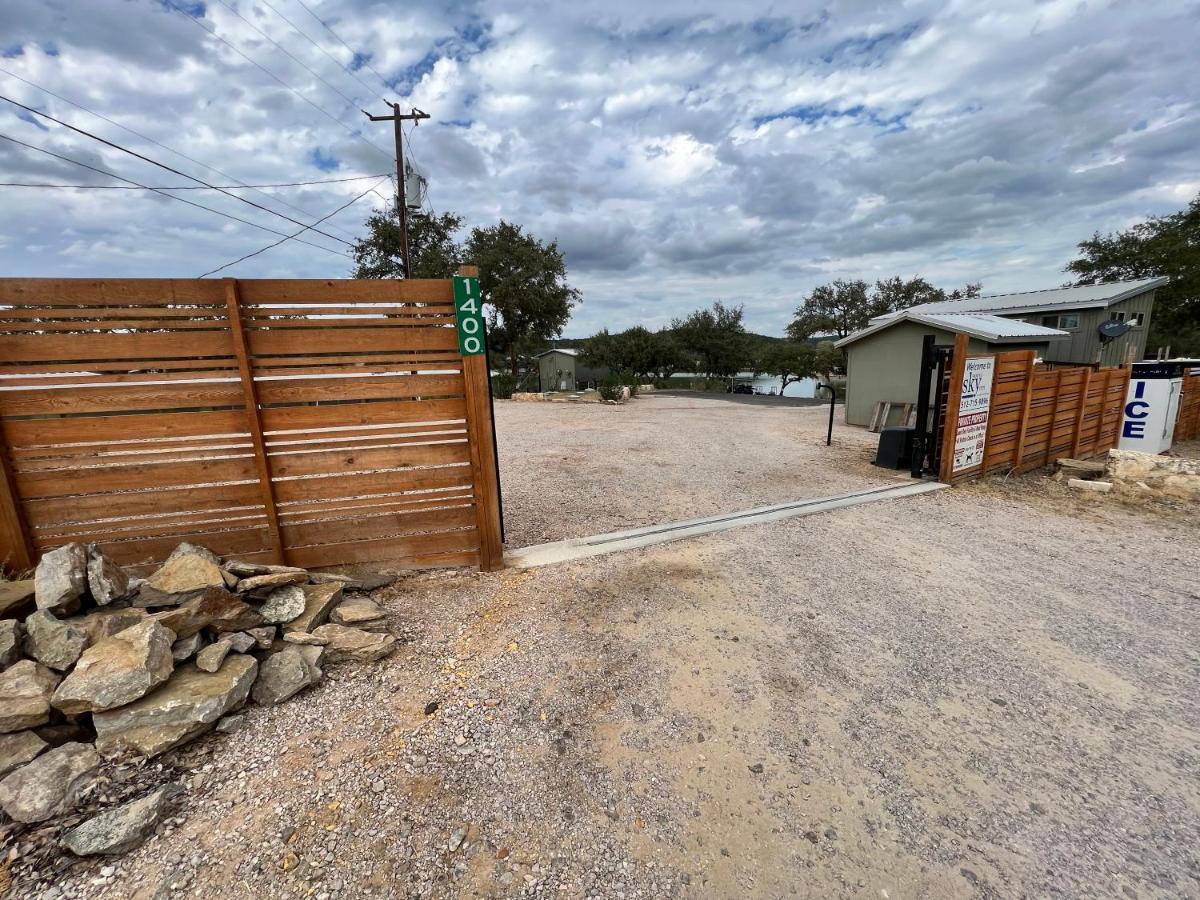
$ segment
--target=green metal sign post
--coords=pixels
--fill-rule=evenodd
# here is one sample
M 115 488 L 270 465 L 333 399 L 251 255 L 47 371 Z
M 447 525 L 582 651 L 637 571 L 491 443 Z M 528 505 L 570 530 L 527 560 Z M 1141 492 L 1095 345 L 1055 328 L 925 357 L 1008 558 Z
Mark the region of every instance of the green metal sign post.
M 478 278 L 471 276 L 453 276 L 453 283 L 456 324 L 460 354 L 464 356 L 479 355 L 485 353 L 486 347 L 482 303 Z

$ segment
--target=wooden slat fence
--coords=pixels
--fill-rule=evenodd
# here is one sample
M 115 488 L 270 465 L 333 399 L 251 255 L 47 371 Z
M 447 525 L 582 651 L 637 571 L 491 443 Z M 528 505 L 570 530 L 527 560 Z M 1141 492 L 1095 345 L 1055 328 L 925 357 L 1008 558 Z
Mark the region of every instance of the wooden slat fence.
M 413 567 L 476 565 L 489 569 L 502 566 L 495 471 L 480 473 L 493 454 L 486 366 L 458 354 L 451 281 L 197 280 L 0 279 L 0 562 L 24 569 L 46 550 L 71 541 L 98 541 L 123 565 L 149 565 L 162 560 L 181 540 L 202 544 L 219 554 L 309 567 L 377 560 Z
M 951 471 L 957 418 L 958 386 L 962 378 L 962 363 L 967 357 L 965 340 L 957 342 L 951 372 L 943 437 L 941 480 L 954 483 L 997 472 L 1023 472 L 1043 467 L 1062 457 L 1085 458 L 1100 456 L 1117 445 L 1130 376 L 1129 367 L 1044 367 L 1037 364 L 1035 351 L 1015 351 L 996 354 L 983 464 L 955 473 Z
M 1181 391 L 1180 404 L 1173 437 L 1173 442 L 1183 442 L 1200 438 L 1200 367 L 1184 373 Z

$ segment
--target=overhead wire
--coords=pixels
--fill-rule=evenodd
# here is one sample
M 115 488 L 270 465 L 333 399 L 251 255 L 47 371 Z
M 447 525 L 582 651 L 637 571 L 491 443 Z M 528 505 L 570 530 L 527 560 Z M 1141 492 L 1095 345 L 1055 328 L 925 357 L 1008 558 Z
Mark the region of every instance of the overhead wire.
M 199 185 L 186 185 L 158 186 L 157 189 L 177 191 L 186 190 L 206 190 L 252 188 L 275 188 L 334 184 L 387 177 L 387 173 L 375 173 L 344 178 L 282 183 L 248 184 L 235 183 L 210 187 Z M 66 184 L 54 183 L 0 182 L 0 187 L 118 190 L 141 190 L 142 188 L 124 185 Z
M 391 104 L 382 93 L 378 93 L 376 88 L 369 85 L 352 70 L 349 65 L 341 62 L 320 43 L 310 36 L 269 2 L 265 0 L 258 0 L 265 6 L 274 13 L 334 63 L 348 75 L 353 78 L 366 90 L 380 99 L 386 106 Z
M 207 28 L 200 19 L 175 4 L 174 0 L 162 0 L 169 8 L 178 12 L 205 32 L 223 43 L 248 62 L 345 130 L 357 139 L 372 147 L 386 158 L 394 162 L 395 156 L 367 138 L 358 130 L 352 128 L 255 60 L 213 29 Z
M 51 115 L 21 103 L 1 94 L 0 99 L 22 109 L 60 125 L 109 147 L 120 151 L 182 177 L 189 179 L 257 209 L 286 220 L 302 227 L 305 223 L 234 193 L 224 188 L 220 188 L 149 157 L 66 122 Z M 351 242 L 317 229 L 318 234 L 350 246 Z
M 286 233 L 278 231 L 269 227 L 187 199 L 173 195 L 160 188 L 151 187 L 83 162 L 26 142 L 0 132 L 0 138 L 28 149 L 36 151 L 83 168 L 127 183 L 188 205 L 279 236 L 288 237 Z M 346 255 L 346 251 L 331 248 L 307 241 L 299 241 L 309 246 L 339 255 Z
M 302 0 L 296 1 L 327 31 L 338 41 L 352 53 L 352 61 L 361 58 L 363 66 L 373 73 L 388 90 L 395 90 L 382 75 L 370 65 L 368 56 L 357 51 L 352 47 L 338 34 Z
M 375 190 L 375 185 L 373 185 L 349 201 L 310 225 L 291 235 L 286 236 L 275 242 L 223 265 L 208 271 L 197 277 L 203 278 L 221 271 L 276 247 L 289 240 L 296 239 L 299 235 L 339 213 L 355 203 L 363 197 Z M 383 180 L 381 177 L 376 184 Z
M 354 107 L 358 102 L 327 81 L 323 77 L 242 15 L 225 0 L 218 0 L 227 10 L 269 42 L 294 62 L 299 65 L 328 88 L 343 98 L 349 106 Z
M 81 104 L 25 78 L 1 66 L 0 71 L 56 99 L 91 115 L 143 140 L 192 163 L 232 181 L 238 182 L 239 186 L 251 188 L 257 193 L 275 202 L 308 216 L 316 215 L 283 198 L 271 196 L 253 185 L 248 185 L 220 169 L 197 159 Z

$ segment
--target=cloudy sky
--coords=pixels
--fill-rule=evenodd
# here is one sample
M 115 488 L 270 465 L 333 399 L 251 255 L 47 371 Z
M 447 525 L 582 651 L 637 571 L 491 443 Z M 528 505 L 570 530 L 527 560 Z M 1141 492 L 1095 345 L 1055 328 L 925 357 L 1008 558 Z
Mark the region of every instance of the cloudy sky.
M 390 125 L 366 123 L 360 107 L 384 113 L 384 98 L 426 110 L 433 118 L 410 133 L 413 159 L 430 180 L 429 206 L 459 212 L 473 225 L 508 219 L 560 244 L 584 301 L 566 331 L 571 337 L 641 323 L 654 327 L 715 298 L 745 305 L 751 329 L 779 334 L 810 287 L 837 277 L 924 276 L 943 287 L 982 280 L 986 293 L 1054 286 L 1079 239 L 1182 207 L 1200 191 L 1200 3 L 1195 0 L 1014 0 L 777 2 L 685 0 L 579 2 L 372 2 L 368 0 L 5 0 L 0 6 L 0 93 L 212 184 L 270 184 L 381 175 L 392 170 Z M 243 219 L 241 223 L 148 191 L 0 187 L 0 264 L 5 275 L 193 277 L 275 241 L 298 227 L 291 222 L 212 191 L 172 191 L 173 195 Z M 244 277 L 344 277 L 352 266 L 343 251 L 391 183 L 376 179 L 237 192 L 305 225 L 376 188 L 304 238 L 325 249 L 289 242 L 223 272 Z M 146 186 L 195 184 L 2 102 L 0 133 Z M 111 185 L 123 182 L 0 139 L 0 181 Z

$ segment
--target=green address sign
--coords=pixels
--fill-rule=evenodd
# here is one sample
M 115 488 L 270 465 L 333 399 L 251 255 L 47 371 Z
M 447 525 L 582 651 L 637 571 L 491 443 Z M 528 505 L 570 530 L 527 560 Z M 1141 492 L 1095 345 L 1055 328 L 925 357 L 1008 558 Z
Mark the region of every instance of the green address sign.
M 485 333 L 481 298 L 478 277 L 454 276 L 453 281 L 456 324 L 460 354 L 465 356 L 483 354 L 485 350 Z

